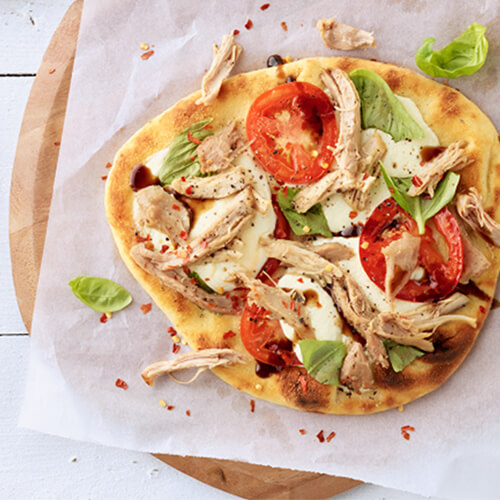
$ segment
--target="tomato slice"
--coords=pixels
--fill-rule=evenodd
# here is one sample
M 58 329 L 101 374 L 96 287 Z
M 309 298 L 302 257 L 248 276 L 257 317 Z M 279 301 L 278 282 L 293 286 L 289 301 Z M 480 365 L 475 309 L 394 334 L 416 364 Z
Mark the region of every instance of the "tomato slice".
M 428 223 L 425 234 L 420 235 L 421 240 L 419 252 L 418 263 L 425 271 L 425 276 L 419 280 L 409 280 L 396 297 L 403 300 L 418 302 L 441 299 L 449 295 L 454 289 L 458 283 L 463 270 L 463 249 L 461 236 L 457 222 L 449 210 L 445 206 L 431 219 L 437 232 L 442 236 L 447 247 L 447 258 L 439 251 L 435 235 Z M 417 225 L 408 213 L 399 206 L 393 198 L 388 198 L 377 206 L 367 221 L 361 233 L 359 251 L 362 266 L 369 277 L 378 287 L 385 291 L 386 264 L 382 249 L 393 241 L 402 237 L 403 233 L 407 231 L 418 237 Z
M 335 146 L 337 139 L 337 129 L 334 108 L 328 96 L 319 88 L 309 83 L 296 81 L 278 86 L 261 94 L 252 104 L 247 116 L 246 126 L 247 136 L 256 157 L 262 167 L 279 180 L 296 184 L 305 184 L 317 180 L 326 174 L 333 160 L 331 148 Z
M 288 222 L 282 213 L 280 209 L 275 196 L 272 196 L 272 204 L 276 217 L 276 223 L 274 233 L 274 237 L 278 239 L 289 239 L 291 230 Z M 267 285 L 273 285 L 273 281 L 270 279 L 280 265 L 280 260 L 275 258 L 268 258 L 255 278 L 260 280 Z
M 242 341 L 245 348 L 257 361 L 273 366 L 282 367 L 299 364 L 299 362 L 293 350 L 293 345 L 291 341 L 286 338 L 282 331 L 281 326 L 279 321 L 268 317 L 268 312 L 254 303 L 252 304 L 247 304 L 242 314 L 240 328 Z

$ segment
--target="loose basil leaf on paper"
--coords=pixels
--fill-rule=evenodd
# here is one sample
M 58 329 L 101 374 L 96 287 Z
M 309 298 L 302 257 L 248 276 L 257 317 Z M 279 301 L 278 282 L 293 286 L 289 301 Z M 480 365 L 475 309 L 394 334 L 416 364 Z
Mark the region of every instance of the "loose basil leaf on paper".
M 422 129 L 409 113 L 404 106 L 394 94 L 384 79 L 374 72 L 366 69 L 361 68 L 348 73 L 355 86 L 359 95 L 361 103 L 361 110 L 362 128 L 365 129 L 373 127 L 391 135 L 396 142 L 406 139 L 419 138 L 423 138 L 425 134 Z
M 421 46 L 416 53 L 415 60 L 419 68 L 429 76 L 436 77 L 456 78 L 462 75 L 468 75 L 472 74 L 481 68 L 486 60 L 488 49 L 488 42 L 485 36 L 486 28 L 479 24 L 473 23 L 458 37 L 442 49 L 435 51 L 432 48 L 436 41 L 433 37 L 426 38 Z
M 452 200 L 456 192 L 460 178 L 459 174 L 449 171 L 438 185 L 432 199 L 427 199 L 422 196 L 411 197 L 406 194 L 412 184 L 412 178 L 398 178 L 389 176 L 386 171 L 381 162 L 379 162 L 384 180 L 393 198 L 403 209 L 407 211 L 416 222 L 419 230 L 419 234 L 425 234 L 425 222 L 431 218 Z
M 126 307 L 132 302 L 132 298 L 129 292 L 120 285 L 108 279 L 98 277 L 80 276 L 73 279 L 68 283 L 76 297 L 91 308 L 99 312 L 106 313 L 116 312 Z
M 323 384 L 330 385 L 339 385 L 339 373 L 341 366 L 346 354 L 346 347 L 344 343 L 340 341 L 323 341 L 307 339 L 298 341 L 302 356 L 304 365 L 307 371 L 314 379 Z
M 395 372 L 400 372 L 414 360 L 424 355 L 424 352 L 414 347 L 399 344 L 389 339 L 384 339 L 383 342 L 390 360 L 392 367 Z
M 176 178 L 183 176 L 187 178 L 200 175 L 200 166 L 196 152 L 198 144 L 189 139 L 189 136 L 197 141 L 201 141 L 214 133 L 210 129 L 204 128 L 214 119 L 210 118 L 194 124 L 182 131 L 173 141 L 167 152 L 158 176 L 162 185 L 170 184 Z
M 188 277 L 196 280 L 197 282 L 197 286 L 198 286 L 202 289 L 211 294 L 215 294 L 217 292 L 211 288 L 199 275 L 198 273 L 194 271 L 190 271 L 187 275 Z
M 316 204 L 306 212 L 302 214 L 295 211 L 292 206 L 292 201 L 299 192 L 299 189 L 289 188 L 284 193 L 283 188 L 278 192 L 277 198 L 278 204 L 283 214 L 289 223 L 292 230 L 296 235 L 317 234 L 327 237 L 332 237 L 332 233 L 329 229 L 327 221 L 320 203 Z M 302 230 L 305 226 L 310 227 L 309 231 Z

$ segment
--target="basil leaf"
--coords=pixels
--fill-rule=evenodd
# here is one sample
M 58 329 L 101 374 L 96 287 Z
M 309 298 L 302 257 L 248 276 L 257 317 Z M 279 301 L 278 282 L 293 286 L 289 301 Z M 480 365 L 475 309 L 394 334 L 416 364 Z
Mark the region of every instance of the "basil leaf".
M 407 211 L 416 222 L 419 230 L 419 234 L 425 234 L 425 222 L 431 218 L 452 200 L 456 192 L 460 178 L 459 174 L 449 171 L 438 185 L 432 199 L 424 199 L 422 196 L 412 197 L 406 194 L 412 183 L 411 178 L 398 178 L 389 176 L 386 171 L 381 162 L 379 162 L 382 174 L 391 195 L 401 208 Z
M 448 171 L 445 176 L 438 185 L 432 199 L 428 200 L 423 198 L 421 199 L 422 209 L 422 217 L 426 220 L 432 217 L 452 200 L 456 192 L 460 179 L 460 175 L 454 172 Z
M 194 271 L 190 271 L 187 275 L 188 277 L 196 280 L 197 282 L 197 286 L 198 286 L 207 292 L 211 294 L 215 294 L 217 292 L 211 288 L 199 275 L 198 273 Z
M 195 139 L 201 141 L 214 133 L 211 130 L 204 128 L 214 119 L 210 118 L 194 124 L 182 131 L 173 141 L 167 152 L 158 176 L 162 185 L 170 184 L 175 179 L 182 176 L 189 178 L 200 175 L 200 166 L 196 152 L 198 144 L 188 139 L 189 134 Z
M 481 68 L 486 60 L 488 49 L 488 42 L 485 36 L 486 28 L 479 24 L 473 23 L 458 37 L 442 49 L 435 51 L 432 48 L 436 41 L 433 37 L 426 38 L 421 46 L 416 53 L 415 60 L 419 68 L 429 76 L 436 77 L 456 78 L 462 75 L 469 75 L 475 72 Z
M 384 79 L 377 74 L 369 70 L 361 68 L 352 71 L 349 75 L 357 90 L 361 101 L 361 110 L 362 128 L 366 129 L 373 127 L 383 131 L 391 135 L 396 142 L 404 139 L 423 138 L 425 133 L 394 94 Z
M 322 341 L 307 339 L 298 342 L 302 355 L 304 365 L 307 371 L 314 379 L 323 384 L 330 385 L 339 385 L 339 372 L 346 353 L 346 348 L 344 343 L 340 341 Z
M 295 211 L 292 206 L 292 201 L 299 192 L 299 189 L 287 188 L 286 195 L 282 188 L 278 193 L 277 198 L 278 204 L 283 214 L 289 223 L 292 230 L 296 235 L 317 234 L 327 237 L 333 237 L 329 229 L 327 221 L 320 203 L 318 203 L 312 207 L 306 212 L 302 214 Z M 305 226 L 309 227 L 309 231 L 303 231 Z
M 79 276 L 71 280 L 69 284 L 75 296 L 87 305 L 98 312 L 109 313 L 118 311 L 124 308 L 132 302 L 132 297 L 128 291 L 118 284 L 110 280 L 104 278 L 83 276 Z
M 389 357 L 392 367 L 395 372 L 400 372 L 414 360 L 424 355 L 424 352 L 414 347 L 399 344 L 389 339 L 384 339 L 383 342 Z

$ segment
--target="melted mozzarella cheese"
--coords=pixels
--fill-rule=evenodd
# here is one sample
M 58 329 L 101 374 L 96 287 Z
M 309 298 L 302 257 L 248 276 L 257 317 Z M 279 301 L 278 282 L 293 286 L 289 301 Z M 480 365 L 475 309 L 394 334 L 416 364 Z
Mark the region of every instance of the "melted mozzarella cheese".
M 381 161 L 389 175 L 396 177 L 407 177 L 415 175 L 420 167 L 420 149 L 424 146 L 438 146 L 439 142 L 435 134 L 425 122 L 418 108 L 411 99 L 397 96 L 412 117 L 424 131 L 424 138 L 396 141 L 388 134 L 376 129 L 369 129 L 361 131 L 361 139 L 362 143 L 366 142 L 375 132 L 379 133 L 388 150 Z M 342 194 L 338 193 L 326 199 L 322 204 L 324 213 L 331 231 L 337 233 L 355 224 L 365 222 L 376 206 L 390 195 L 384 180 L 380 176 L 369 194 L 366 210 L 354 212 L 351 206 L 345 202 Z
M 260 237 L 272 235 L 275 227 L 276 217 L 271 205 L 264 214 L 256 212 L 253 219 L 244 227 L 237 237 L 242 241 L 242 245 L 236 249 L 243 255 L 238 261 L 229 260 L 225 262 L 201 263 L 191 265 L 190 269 L 198 273 L 201 278 L 205 280 L 210 287 L 216 290 L 230 291 L 237 286 L 230 278 L 235 272 L 244 272 L 250 276 L 255 276 L 265 263 L 267 257 L 259 242 Z M 253 160 L 248 154 L 242 154 L 234 163 L 243 167 L 250 173 L 253 179 L 251 184 L 258 194 L 267 200 L 271 200 L 271 192 L 266 177 Z M 215 200 L 212 207 L 199 216 L 190 233 L 190 239 L 202 234 L 224 208 L 231 202 L 231 197 L 219 200 Z
M 316 340 L 342 340 L 342 321 L 335 307 L 331 297 L 319 284 L 304 276 L 292 274 L 285 274 L 278 282 L 278 287 L 295 290 L 303 293 L 309 299 L 303 307 L 307 312 L 310 321 L 310 325 L 315 334 Z M 280 321 L 285 336 L 295 342 L 295 332 L 293 328 L 283 321 Z M 297 281 L 301 278 L 301 282 Z

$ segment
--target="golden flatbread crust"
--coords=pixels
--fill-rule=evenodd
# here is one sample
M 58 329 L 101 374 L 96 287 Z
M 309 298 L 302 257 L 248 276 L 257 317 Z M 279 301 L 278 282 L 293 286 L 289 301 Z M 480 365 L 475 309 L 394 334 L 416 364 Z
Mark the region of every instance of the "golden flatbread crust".
M 323 88 L 319 75 L 321 70 L 336 67 L 348 72 L 358 68 L 366 68 L 380 74 L 397 95 L 411 98 L 418 107 L 424 119 L 436 134 L 442 146 L 464 138 L 469 144 L 468 152 L 475 161 L 462 171 L 461 189 L 474 185 L 482 195 L 484 205 L 493 217 L 500 221 L 500 147 L 497 131 L 485 114 L 457 90 L 437 83 L 406 69 L 384 63 L 352 58 L 313 58 L 235 76 L 225 82 L 215 103 L 208 106 L 196 105 L 200 92 L 190 95 L 148 123 L 125 144 L 117 154 L 107 182 L 105 203 L 107 215 L 118 250 L 129 270 L 173 323 L 192 349 L 227 347 L 246 353 L 239 335 L 223 340 L 223 333 L 229 330 L 239 333 L 239 316 L 222 316 L 203 310 L 162 284 L 158 279 L 139 268 L 129 255 L 129 250 L 136 242 L 134 234 L 136 229 L 132 213 L 133 193 L 129 185 L 129 176 L 132 169 L 153 154 L 169 146 L 174 137 L 192 123 L 213 116 L 213 128 L 223 127 L 231 118 L 244 121 L 250 105 L 261 93 L 283 83 L 289 75 L 300 81 L 308 81 Z M 255 397 L 301 410 L 342 414 L 363 414 L 381 411 L 405 404 L 437 388 L 456 370 L 472 347 L 491 304 L 499 269 L 500 252 L 478 237 L 477 244 L 493 263 L 492 267 L 464 291 L 472 300 L 459 312 L 477 318 L 477 327 L 461 322 L 451 322 L 440 328 L 432 337 L 436 352 L 427 354 L 415 361 L 400 373 L 374 365 L 375 390 L 357 394 L 319 383 L 312 379 L 303 368 L 288 368 L 267 378 L 258 377 L 255 372 L 256 362 L 251 356 L 247 364 L 213 370 L 222 380 Z M 307 390 L 300 380 L 300 374 L 307 380 Z

